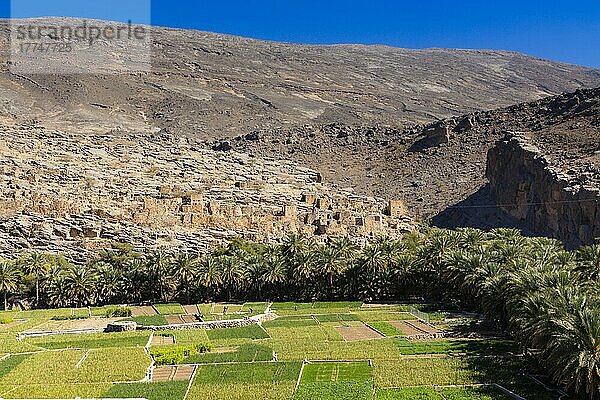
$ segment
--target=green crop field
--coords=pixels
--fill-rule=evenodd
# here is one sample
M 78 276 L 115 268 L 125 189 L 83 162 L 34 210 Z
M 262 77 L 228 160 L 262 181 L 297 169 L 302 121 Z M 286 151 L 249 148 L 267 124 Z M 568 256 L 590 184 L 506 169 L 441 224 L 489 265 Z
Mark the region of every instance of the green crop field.
M 327 400 L 346 399 L 350 400 L 355 399 L 372 399 L 373 381 L 371 367 L 367 362 L 355 362 L 343 363 L 329 362 L 327 363 L 314 363 L 306 364 L 303 370 L 298 389 L 295 395 L 294 399 L 301 400 L 308 400 L 316 398 Z
M 400 337 L 405 336 L 404 333 L 399 330 L 387 322 L 383 321 L 379 321 L 377 322 L 372 322 L 368 323 L 368 327 L 369 326 L 377 331 L 387 337 Z
M 482 340 L 448 339 L 410 340 L 393 322 L 415 318 L 402 305 L 366 308 L 355 302 L 330 303 L 276 303 L 273 307 L 278 317 L 262 324 L 231 328 L 156 331 L 150 342 L 151 330 L 117 333 L 84 333 L 21 337 L 23 333 L 39 332 L 47 328 L 89 324 L 97 327 L 105 320 L 105 307 L 90 310 L 71 309 L 0 313 L 8 322 L 0 325 L 0 379 L 0 398 L 74 399 L 79 398 L 144 398 L 150 400 L 364 400 L 505 400 L 509 399 L 495 384 L 511 390 L 527 399 L 557 400 L 561 394 L 546 389 L 521 373 L 528 364 L 512 341 L 490 337 Z M 266 309 L 265 303 L 235 304 L 235 312 L 257 315 Z M 145 325 L 163 325 L 166 321 L 163 315 L 123 318 Z M 174 362 L 189 373 L 181 375 L 166 373 L 167 380 L 158 380 L 160 368 L 170 368 Z M 170 315 L 180 313 L 184 310 L 179 304 L 155 305 L 160 314 Z M 208 305 L 199 305 L 200 311 L 216 319 L 224 319 L 214 313 L 224 309 Z M 361 332 L 373 334 L 362 321 L 381 333 L 383 337 L 361 337 Z M 83 316 L 87 310 L 88 319 L 64 321 L 52 317 Z M 457 322 L 440 320 L 438 327 L 443 330 Z M 153 362 L 156 369 L 152 375 L 147 375 Z M 423 306 L 433 316 L 436 310 Z
M 48 336 L 27 339 L 27 343 L 46 349 L 90 349 L 94 348 L 143 347 L 147 344 L 150 334 L 147 332 L 142 332 L 124 333 L 108 333 L 86 334 L 75 334 Z
M 159 314 L 164 315 L 178 315 L 183 314 L 185 313 L 183 308 L 180 304 L 176 303 L 170 303 L 168 304 L 158 304 L 154 305 L 155 309 L 157 310 Z
M 270 337 L 264 329 L 257 325 L 250 325 L 245 327 L 234 328 L 216 329 L 207 331 L 208 338 L 211 340 L 244 339 L 264 339 Z

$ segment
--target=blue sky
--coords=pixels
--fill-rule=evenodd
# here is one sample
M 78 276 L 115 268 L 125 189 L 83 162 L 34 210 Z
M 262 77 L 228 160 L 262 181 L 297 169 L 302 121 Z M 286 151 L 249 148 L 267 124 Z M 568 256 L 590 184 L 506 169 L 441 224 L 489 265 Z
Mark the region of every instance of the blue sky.
M 344 0 L 258 0 L 232 1 L 152 0 L 152 24 L 157 25 L 197 29 L 271 40 L 307 43 L 351 43 L 382 44 L 412 48 L 437 47 L 498 49 L 512 50 L 555 60 L 591 66 L 600 67 L 600 2 L 591 0 L 575 1 L 534 0 L 508 1 L 437 1 L 368 0 L 362 1 Z M 73 15 L 118 20 L 133 19 L 143 23 L 147 16 L 140 5 L 149 4 L 149 0 L 14 0 L 18 5 L 20 16 L 59 15 Z M 0 0 L 2 15 L 9 16 L 8 0 Z

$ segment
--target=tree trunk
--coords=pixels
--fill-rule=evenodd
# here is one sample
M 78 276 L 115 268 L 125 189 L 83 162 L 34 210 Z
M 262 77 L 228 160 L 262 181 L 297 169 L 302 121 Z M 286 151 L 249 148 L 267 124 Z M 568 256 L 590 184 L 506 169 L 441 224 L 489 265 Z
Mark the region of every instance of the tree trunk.
M 333 274 L 330 274 L 329 279 L 329 289 L 330 293 L 329 298 L 332 299 L 333 299 Z
M 8 310 L 7 295 L 7 291 L 4 291 L 4 311 L 7 311 Z
M 36 278 L 36 306 L 39 306 L 39 280 L 40 279 Z

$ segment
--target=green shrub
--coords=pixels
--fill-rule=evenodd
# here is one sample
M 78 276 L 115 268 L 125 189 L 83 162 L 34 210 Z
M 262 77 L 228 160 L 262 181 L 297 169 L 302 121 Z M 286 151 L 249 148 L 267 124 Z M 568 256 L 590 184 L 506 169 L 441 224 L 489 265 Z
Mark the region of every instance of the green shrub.
M 152 349 L 151 353 L 158 365 L 172 365 L 181 364 L 188 357 L 203 354 L 209 352 L 212 348 L 210 344 L 197 344 L 192 346 L 179 346 L 173 347 Z

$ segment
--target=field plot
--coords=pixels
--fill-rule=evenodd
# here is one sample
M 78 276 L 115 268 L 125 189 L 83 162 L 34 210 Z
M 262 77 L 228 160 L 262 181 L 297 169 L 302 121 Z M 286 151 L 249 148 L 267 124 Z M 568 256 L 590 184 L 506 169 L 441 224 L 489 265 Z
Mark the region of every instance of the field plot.
M 494 387 L 477 387 L 475 388 L 445 388 L 441 389 L 427 388 L 390 389 L 378 390 L 376 394 L 375 400 L 511 400 L 512 398 Z
M 128 332 L 126 333 L 108 333 L 86 334 L 68 334 L 30 338 L 25 341 L 31 344 L 46 349 L 86 349 L 101 348 L 118 347 L 122 348 L 129 347 L 144 347 L 148 341 L 149 333 L 145 332 Z
M 0 363 L 0 379 L 6 375 L 29 357 L 29 355 L 14 355 L 3 359 Z
M 152 377 L 152 382 L 184 381 L 189 381 L 191 378 L 196 367 L 189 365 L 175 365 L 173 366 L 163 366 L 157 367 L 153 370 Z
M 444 398 L 448 400 L 509 400 L 514 399 L 494 387 L 480 387 L 478 388 L 445 388 L 440 391 Z
M 266 339 L 270 337 L 265 330 L 261 327 L 257 325 L 250 325 L 245 327 L 233 328 L 216 329 L 207 331 L 208 338 L 213 341 L 221 340 L 234 339 Z
M 378 388 L 405 388 L 417 386 L 441 386 L 487 384 L 497 383 L 502 384 L 511 384 L 517 382 L 520 376 L 519 371 L 523 365 L 521 360 L 509 358 L 454 357 L 440 356 L 427 358 L 420 357 L 410 358 L 403 358 L 399 360 L 389 361 L 384 360 L 374 361 L 375 381 Z
M 55 316 L 84 315 L 84 309 L 71 309 L 0 313 L 6 320 L 18 316 L 26 318 L 0 332 L 0 355 L 14 354 L 0 361 L 0 398 L 144 398 L 150 400 L 183 400 L 189 384 L 191 389 L 185 400 L 394 400 L 398 399 L 431 400 L 507 400 L 506 396 L 490 384 L 499 384 L 529 400 L 558 400 L 557 392 L 548 391 L 520 373 L 525 363 L 513 341 L 494 339 L 479 340 L 430 338 L 422 341 L 410 340 L 398 325 L 429 333 L 433 327 L 418 321 L 401 306 L 366 308 L 355 302 L 330 303 L 275 303 L 286 315 L 260 325 L 211 330 L 195 329 L 186 330 L 174 329 L 154 332 L 150 350 L 156 363 L 150 382 L 143 382 L 153 359 L 144 351 L 151 332 L 64 334 L 16 340 L 21 332 L 39 327 L 59 327 L 88 320 L 107 321 L 103 316 L 78 320 L 51 320 Z M 157 307 L 167 315 L 157 314 L 153 307 L 138 307 L 138 317 L 127 318 L 149 325 L 162 325 L 190 317 L 193 309 L 215 320 L 264 312 L 267 303 L 236 304 L 241 314 L 218 315 L 213 304 L 186 306 L 168 304 Z M 102 308 L 91 312 L 102 315 Z
M 371 368 L 367 362 L 343 363 L 309 363 L 304 366 L 299 386 L 294 397 L 295 400 L 308 400 L 317 399 L 330 400 L 345 399 L 352 400 L 371 399 L 373 391 L 373 381 Z
M 353 342 L 335 341 L 324 342 L 322 341 L 304 341 L 274 340 L 270 342 L 277 354 L 280 360 L 301 360 L 305 359 L 312 360 L 357 360 L 380 359 L 391 359 L 400 357 L 398 347 L 392 339 L 383 339 L 379 340 L 374 340 Z
M 112 387 L 112 383 L 87 383 L 85 384 L 55 384 L 51 385 L 45 384 L 36 384 L 17 386 L 5 392 L 0 394 L 4 399 L 72 399 L 81 398 L 85 399 L 100 398 L 106 397 L 105 393 Z
M 215 303 L 212 312 L 214 314 L 233 314 L 241 312 L 242 308 L 243 308 L 243 304 L 229 303 L 217 303 L 216 305 Z
M 181 400 L 184 398 L 188 383 L 187 381 L 175 381 L 171 382 L 143 383 L 135 383 L 117 384 L 113 386 L 101 396 L 104 398 L 118 398 L 122 399 L 131 398 L 143 398 L 149 400 Z
M 268 304 L 269 303 L 263 302 L 247 302 L 249 303 L 244 303 L 243 308 L 242 306 L 241 312 L 245 313 L 249 313 L 250 315 L 254 315 L 263 314 L 267 310 Z
M 444 400 L 437 391 L 433 388 L 411 388 L 407 389 L 385 389 L 377 391 L 375 399 L 378 400 Z
M 324 315 L 315 315 L 314 317 L 318 322 L 322 323 L 333 322 L 343 324 L 349 321 L 359 321 L 358 315 L 350 314 L 326 314 Z
M 411 314 L 407 312 L 397 311 L 387 311 L 376 309 L 372 309 L 366 310 L 362 309 L 362 310 L 353 312 L 353 314 L 357 315 L 360 320 L 367 323 L 371 322 L 386 321 L 401 321 L 408 320 L 406 321 L 416 320 L 416 318 Z
M 179 325 L 183 324 L 196 323 L 200 321 L 195 317 L 197 316 L 191 315 L 182 314 L 180 315 L 166 315 L 165 318 L 168 324 L 171 325 Z
M 6 354 L 12 354 L 28 352 L 37 351 L 42 350 L 36 346 L 26 342 L 17 340 L 17 335 L 12 333 L 6 333 L 2 332 L 4 333 L 0 333 L 0 353 L 2 356 Z
M 155 333 L 154 337 L 161 336 L 171 337 L 171 343 L 168 339 L 166 344 L 175 344 L 184 346 L 205 343 L 209 342 L 208 336 L 206 330 L 198 329 L 193 329 L 189 330 L 180 330 L 160 331 Z
M 48 351 L 31 355 L 24 360 L 0 379 L 0 385 L 28 386 L 33 385 L 57 385 L 105 383 L 111 382 L 134 381 L 143 379 L 151 362 L 150 357 L 140 348 L 124 349 L 110 348 L 107 349 Z
M 27 333 L 35 334 L 36 333 L 54 331 L 87 331 L 85 330 L 94 331 L 92 330 L 100 331 L 104 330 L 108 324 L 119 320 L 121 318 L 84 318 L 86 319 L 64 320 L 51 320 L 38 324 L 33 328 L 28 330 Z
M 180 304 L 176 303 L 169 303 L 167 304 L 155 304 L 154 307 L 159 314 L 164 315 L 176 315 L 185 314 L 185 312 L 183 308 Z
M 395 342 L 398 347 L 399 352 L 403 355 L 451 354 L 482 355 L 499 355 L 516 354 L 520 351 L 513 341 L 497 339 L 479 340 L 434 340 L 418 342 L 419 341 L 410 341 L 403 339 L 399 339 Z
M 173 336 L 168 336 L 154 335 L 151 342 L 151 346 L 167 346 L 174 345 L 175 343 L 175 337 Z
M 153 315 L 132 317 L 125 320 L 135 321 L 138 325 L 147 326 L 159 326 L 168 325 L 168 322 L 164 315 L 155 314 Z
M 287 317 L 281 317 L 274 320 L 263 323 L 263 326 L 268 329 L 269 328 L 299 328 L 307 326 L 315 326 L 320 324 L 316 319 L 311 316 L 289 316 Z
M 351 314 L 360 309 L 362 303 L 358 302 L 334 302 L 328 303 L 324 302 L 308 303 L 294 303 L 289 302 L 285 303 L 273 303 L 271 308 L 278 316 L 305 315 L 314 315 L 337 314 Z
M 197 310 L 192 314 L 200 314 L 203 321 L 242 319 L 245 317 L 256 315 L 264 313 L 268 305 L 267 303 L 261 302 L 255 302 L 251 303 L 246 303 L 242 304 L 232 303 L 215 303 L 199 304 L 194 306 Z M 187 307 L 185 311 L 189 313 Z
M 388 323 L 400 331 L 409 338 L 414 338 L 427 337 L 432 338 L 441 337 L 443 334 L 443 332 L 433 326 L 429 325 L 417 320 L 411 321 L 403 320 L 405 321 L 392 321 Z
M 136 317 L 151 316 L 156 315 L 158 314 L 156 310 L 151 306 L 136 306 L 131 308 L 132 312 L 132 317 Z
M 201 313 L 197 305 L 184 305 L 182 306 L 186 315 L 193 315 Z
M 203 321 L 211 321 L 217 319 L 211 314 L 212 308 L 212 304 L 199 304 L 195 306 L 198 310 L 198 311 L 201 316 Z
M 404 337 L 405 335 L 404 333 L 388 322 L 382 321 L 378 322 L 371 322 L 367 324 L 370 327 L 380 333 L 386 337 Z
M 299 375 L 301 366 L 299 362 L 292 363 L 262 363 L 202 366 L 198 368 L 195 379 L 187 398 L 189 400 L 245 400 L 249 399 L 262 400 L 289 400 L 293 395 L 294 387 Z
M 364 324 L 359 326 L 346 326 L 336 327 L 336 330 L 341 334 L 345 341 L 349 342 L 358 341 L 378 339 L 385 337 Z
M 274 357 L 273 350 L 270 346 L 251 343 L 247 343 L 238 346 L 217 348 L 210 352 L 193 356 L 186 357 L 183 363 L 192 364 L 230 363 L 269 361 L 272 361 Z

